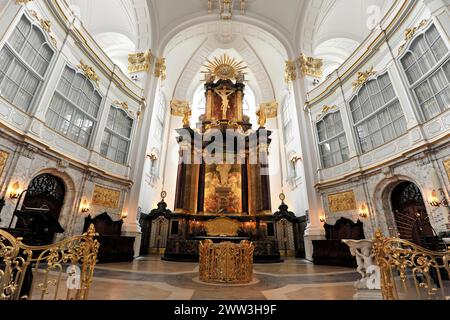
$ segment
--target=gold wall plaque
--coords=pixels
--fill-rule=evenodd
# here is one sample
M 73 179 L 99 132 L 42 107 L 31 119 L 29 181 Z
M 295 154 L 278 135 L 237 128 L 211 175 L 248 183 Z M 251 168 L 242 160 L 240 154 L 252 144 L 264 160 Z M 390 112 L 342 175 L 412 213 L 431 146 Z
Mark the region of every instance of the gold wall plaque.
M 6 165 L 8 157 L 9 157 L 9 153 L 0 150 L 0 176 L 1 176 Z
M 444 167 L 448 177 L 448 178 L 450 182 L 450 159 L 445 161 L 444 162 Z M 0 172 L 1 174 L 1 169 Z
M 209 236 L 238 236 L 238 231 L 241 226 L 239 222 L 226 217 L 221 217 L 205 222 L 205 227 Z
M 328 200 L 329 208 L 331 212 L 340 212 L 356 210 L 357 209 L 355 196 L 353 191 L 346 191 L 348 192 L 344 192 L 336 194 L 328 195 Z
M 106 188 L 96 185 L 94 189 L 93 199 L 92 200 L 92 204 L 95 205 L 113 209 L 119 208 L 119 204 L 121 193 L 120 191 Z

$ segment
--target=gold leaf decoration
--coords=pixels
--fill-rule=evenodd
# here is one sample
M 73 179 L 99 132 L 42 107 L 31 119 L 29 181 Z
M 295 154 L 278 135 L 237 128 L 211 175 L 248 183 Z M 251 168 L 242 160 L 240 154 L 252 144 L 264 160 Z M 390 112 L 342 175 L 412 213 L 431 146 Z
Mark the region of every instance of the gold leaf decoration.
M 229 57 L 226 53 L 219 57 L 215 57 L 211 60 L 207 60 L 204 66 L 208 70 L 201 72 L 222 80 L 240 80 L 245 73 L 247 67 L 243 61 L 237 61 L 236 59 Z M 209 80 L 215 80 L 210 78 Z
M 92 202 L 93 205 L 99 206 L 107 208 L 116 209 L 120 206 L 119 205 L 121 193 L 120 191 L 107 188 L 96 185 L 94 189 L 94 192 Z
M 328 196 L 328 203 L 330 211 L 334 213 L 339 212 L 352 211 L 357 209 L 355 196 L 353 191 L 354 190 L 350 191 L 334 194 Z

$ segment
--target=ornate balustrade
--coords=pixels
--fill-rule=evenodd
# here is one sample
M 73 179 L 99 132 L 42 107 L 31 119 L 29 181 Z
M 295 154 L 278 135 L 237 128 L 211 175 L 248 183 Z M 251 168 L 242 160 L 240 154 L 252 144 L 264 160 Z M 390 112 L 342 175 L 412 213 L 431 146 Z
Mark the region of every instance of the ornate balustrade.
M 50 299 L 57 300 L 83 300 L 87 299 L 93 276 L 94 269 L 96 264 L 99 244 L 93 237 L 97 235 L 92 224 L 88 231 L 81 236 L 75 236 L 52 245 L 37 247 L 28 246 L 22 243 L 22 239 L 17 239 L 5 231 L 0 230 L 0 300 L 19 300 L 23 299 L 36 300 L 46 300 Z
M 211 240 L 206 240 L 201 242 L 199 250 L 200 254 L 199 279 L 204 282 L 211 283 L 243 284 L 250 283 L 253 279 L 253 255 L 254 247 L 252 243 L 248 241 L 243 241 L 239 244 L 235 244 L 230 242 L 223 242 L 215 245 Z
M 379 266 L 381 274 L 381 287 L 383 299 L 388 300 L 415 300 L 419 299 L 442 300 L 450 300 L 450 251 L 441 251 L 443 252 L 430 251 L 405 240 L 394 238 L 385 238 L 380 231 L 377 230 L 373 244 L 373 249 L 375 262 Z

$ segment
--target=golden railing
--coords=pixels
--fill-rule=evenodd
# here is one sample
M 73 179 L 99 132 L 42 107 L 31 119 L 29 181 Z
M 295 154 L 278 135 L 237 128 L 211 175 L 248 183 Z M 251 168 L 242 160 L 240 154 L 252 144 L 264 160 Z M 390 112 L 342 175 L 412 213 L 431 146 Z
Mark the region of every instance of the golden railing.
M 210 240 L 205 240 L 200 243 L 199 252 L 200 257 L 199 264 L 199 279 L 204 282 L 210 283 L 241 284 L 250 283 L 253 279 L 253 255 L 254 247 L 252 243 L 248 241 L 243 241 L 239 244 L 235 244 L 230 242 L 224 242 L 219 244 L 215 244 Z
M 36 247 L 25 245 L 20 238 L 16 238 L 0 229 L 0 300 L 42 300 L 51 299 L 83 300 L 87 299 L 93 276 L 94 269 L 96 264 L 99 242 L 93 238 L 97 235 L 92 224 L 86 233 L 80 236 L 75 236 L 52 245 Z
M 420 300 L 424 299 L 437 300 L 450 300 L 450 251 L 444 251 L 440 252 L 427 250 L 408 241 L 396 238 L 385 238 L 380 231 L 376 231 L 373 247 L 376 264 L 380 267 L 381 285 L 381 289 L 384 300 Z

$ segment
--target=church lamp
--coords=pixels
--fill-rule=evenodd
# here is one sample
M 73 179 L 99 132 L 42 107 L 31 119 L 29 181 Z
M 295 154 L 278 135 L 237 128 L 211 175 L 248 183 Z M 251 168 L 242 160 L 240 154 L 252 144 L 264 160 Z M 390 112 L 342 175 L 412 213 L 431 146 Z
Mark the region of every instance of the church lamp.
M 449 208 L 450 206 L 445 196 L 445 194 L 442 189 L 440 189 L 442 196 L 442 200 L 439 200 L 436 190 L 433 190 L 429 198 L 429 204 L 433 207 L 439 208 L 440 207 L 445 207 Z
M 121 217 L 122 220 L 124 220 L 128 217 L 128 213 L 126 212 L 122 212 Z
M 80 209 L 82 213 L 88 213 L 90 211 L 90 207 L 88 201 L 85 199 L 84 199 L 80 206 Z
M 20 185 L 20 184 L 17 180 L 10 188 L 8 194 L 9 192 L 9 197 L 12 199 L 17 199 L 21 196 L 20 195 L 22 192 Z
M 367 205 L 365 203 L 361 205 L 359 212 L 359 216 L 362 218 L 367 218 L 369 214 L 369 210 Z

